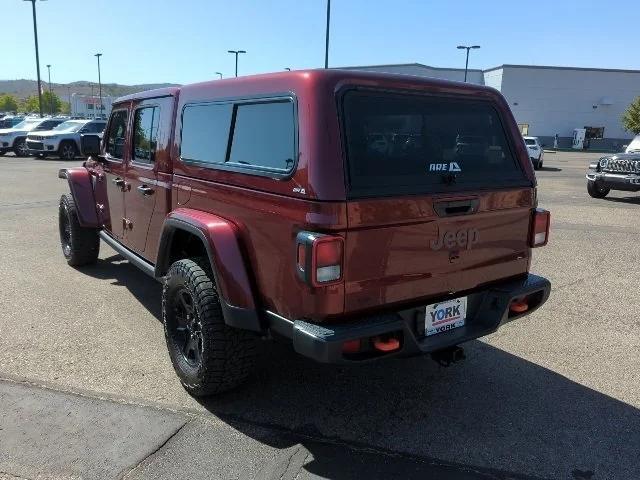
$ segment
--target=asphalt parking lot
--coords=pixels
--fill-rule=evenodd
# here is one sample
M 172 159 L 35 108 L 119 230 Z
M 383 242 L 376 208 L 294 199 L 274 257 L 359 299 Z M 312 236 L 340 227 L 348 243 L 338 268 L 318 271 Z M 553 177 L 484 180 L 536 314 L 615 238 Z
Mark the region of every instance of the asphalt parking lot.
M 359 367 L 324 366 L 300 358 L 285 345 L 265 344 L 259 369 L 249 384 L 230 394 L 199 402 L 187 395 L 174 374 L 166 350 L 160 318 L 160 287 L 103 244 L 98 265 L 78 270 L 67 267 L 59 250 L 56 203 L 68 185 L 56 177 L 58 168 L 81 163 L 0 156 L 0 273 L 3 283 L 0 295 L 0 478 L 174 478 L 376 478 L 487 478 L 640 479 L 640 271 L 639 224 L 640 194 L 613 192 L 604 200 L 591 199 L 586 193 L 584 173 L 589 160 L 598 154 L 546 153 L 544 170 L 538 172 L 540 205 L 553 213 L 550 245 L 535 252 L 532 270 L 552 280 L 552 297 L 542 309 L 488 337 L 465 345 L 467 360 L 446 369 L 426 358 L 396 360 Z

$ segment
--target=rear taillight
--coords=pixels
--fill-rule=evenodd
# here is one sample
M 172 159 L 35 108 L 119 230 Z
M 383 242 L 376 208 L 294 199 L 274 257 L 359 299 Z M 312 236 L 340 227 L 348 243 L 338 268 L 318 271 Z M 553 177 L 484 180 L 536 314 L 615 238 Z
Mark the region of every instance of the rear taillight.
M 532 223 L 531 221 L 530 244 L 532 248 L 540 247 L 546 245 L 548 241 L 550 224 L 550 211 L 537 208 L 533 212 Z
M 342 237 L 308 232 L 300 232 L 296 238 L 296 270 L 299 277 L 308 284 L 315 287 L 330 285 L 341 281 L 343 270 L 343 258 L 344 242 Z

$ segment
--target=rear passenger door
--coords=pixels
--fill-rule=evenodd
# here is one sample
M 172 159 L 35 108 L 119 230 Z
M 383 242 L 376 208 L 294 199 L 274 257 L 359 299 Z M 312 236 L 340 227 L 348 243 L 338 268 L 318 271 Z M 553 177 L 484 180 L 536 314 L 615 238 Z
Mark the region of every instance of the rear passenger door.
M 125 213 L 124 208 L 125 176 L 125 157 L 127 153 L 126 145 L 129 117 L 129 109 L 125 106 L 119 106 L 112 112 L 108 130 L 105 136 L 104 147 L 105 151 L 104 156 L 103 169 L 105 177 L 110 223 L 110 231 L 113 236 L 121 240 L 124 236 L 124 229 Z
M 125 246 L 153 262 L 155 258 L 156 241 L 147 242 L 150 227 L 156 211 L 156 220 L 154 226 L 163 221 L 166 214 L 165 187 L 163 182 L 158 183 L 158 168 L 165 170 L 168 163 L 168 154 L 170 130 L 173 101 L 172 97 L 149 99 L 134 104 L 131 123 L 132 124 L 129 158 L 126 169 L 127 192 L 125 194 L 126 219 L 127 229 L 125 236 Z

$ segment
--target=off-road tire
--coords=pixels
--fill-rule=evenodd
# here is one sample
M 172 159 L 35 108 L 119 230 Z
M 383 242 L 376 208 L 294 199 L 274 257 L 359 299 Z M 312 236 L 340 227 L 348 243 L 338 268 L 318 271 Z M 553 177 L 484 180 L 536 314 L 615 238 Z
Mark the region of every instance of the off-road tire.
M 610 189 L 605 187 L 600 187 L 593 181 L 587 181 L 587 190 L 589 195 L 594 198 L 600 199 L 605 198 L 610 191 Z
M 14 153 L 16 157 L 27 157 L 29 154 L 28 149 L 26 143 L 26 138 L 20 138 L 15 140 L 13 148 Z
M 172 264 L 165 278 L 162 296 L 162 314 L 166 341 L 173 366 L 185 389 L 194 396 L 204 396 L 218 394 L 232 389 L 242 384 L 253 371 L 257 350 L 258 337 L 250 332 L 230 327 L 225 322 L 212 271 L 208 259 L 199 257 L 179 260 Z M 180 327 L 190 315 L 179 312 L 183 309 L 180 300 L 184 294 L 191 298 L 191 318 L 194 325 L 190 328 Z M 199 349 L 199 359 L 195 359 L 195 344 Z M 189 337 L 194 343 L 189 347 Z
M 100 241 L 97 229 L 82 227 L 79 223 L 76 206 L 72 196 L 69 193 L 61 196 L 59 207 L 59 224 L 60 240 L 63 254 L 69 265 L 74 266 L 82 266 L 96 263 L 99 253 Z
M 64 141 L 59 144 L 58 154 L 59 158 L 65 160 L 72 160 L 78 156 L 78 150 L 75 142 L 71 141 Z

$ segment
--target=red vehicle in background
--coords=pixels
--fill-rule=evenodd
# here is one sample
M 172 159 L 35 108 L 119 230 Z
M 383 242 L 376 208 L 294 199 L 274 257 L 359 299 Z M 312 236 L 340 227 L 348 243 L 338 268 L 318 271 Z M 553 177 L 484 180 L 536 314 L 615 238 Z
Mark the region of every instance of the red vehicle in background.
M 322 362 L 351 363 L 428 353 L 444 364 L 461 358 L 459 344 L 495 331 L 499 326 L 530 313 L 545 302 L 551 289 L 548 280 L 529 273 L 532 249 L 547 244 L 550 213 L 537 209 L 536 181 L 527 152 L 509 108 L 498 91 L 480 86 L 406 76 L 334 70 L 317 70 L 261 75 L 151 91 L 124 97 L 115 102 L 101 146 L 85 144 L 85 151 L 93 155 L 82 167 L 61 170 L 59 176 L 68 180 L 71 192 L 61 198 L 59 214 L 62 250 L 70 266 L 95 263 L 101 239 L 152 277 L 163 282 L 162 308 L 167 344 L 173 365 L 185 388 L 195 396 L 217 393 L 238 386 L 251 371 L 257 341 L 272 336 L 289 338 L 296 352 Z

